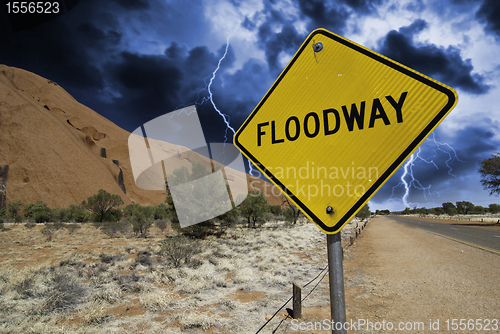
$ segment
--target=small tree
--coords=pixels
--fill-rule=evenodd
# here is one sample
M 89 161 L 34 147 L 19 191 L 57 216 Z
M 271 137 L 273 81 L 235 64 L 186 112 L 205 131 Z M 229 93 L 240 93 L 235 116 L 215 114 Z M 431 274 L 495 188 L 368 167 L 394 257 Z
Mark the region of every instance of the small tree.
M 45 202 L 39 200 L 34 203 L 24 205 L 23 209 L 25 217 L 34 219 L 35 223 L 44 223 L 49 222 L 52 218 L 52 211 Z
M 225 229 L 235 223 L 240 215 L 239 208 L 234 208 L 217 217 L 220 220 L 222 233 Z
M 363 219 L 369 218 L 371 214 L 368 203 L 367 205 L 366 203 L 361 210 L 357 212 L 356 217 Z
M 447 203 L 443 203 L 442 206 L 445 213 L 451 216 L 454 215 L 456 215 L 458 211 L 457 210 L 456 206 L 453 203 L 449 202 L 445 202 Z
M 86 202 L 84 202 L 85 207 L 92 213 L 92 219 L 97 222 L 101 222 L 105 221 L 108 216 L 112 214 L 113 210 L 114 210 L 124 203 L 119 195 L 111 194 L 102 189 L 100 189 L 97 194 L 88 198 Z
M 500 211 L 500 205 L 498 204 L 491 204 L 490 203 L 489 208 L 490 213 L 494 213 L 492 214 L 499 213 Z
M 147 235 L 149 229 L 153 223 L 153 216 L 154 218 L 153 208 L 149 206 L 145 206 L 143 207 L 139 207 L 135 209 L 132 214 L 131 221 L 132 227 L 133 225 L 133 230 L 135 234 L 145 238 Z
M 8 212 L 10 217 L 14 218 L 18 215 L 20 210 L 21 210 L 22 203 L 19 199 L 18 201 L 9 203 L 7 204 Z
M 283 214 L 283 210 L 281 206 L 279 205 L 271 205 L 269 208 L 270 211 L 273 215 L 278 216 L 282 215 Z
M 474 206 L 474 207 L 470 212 L 470 213 L 475 214 L 484 214 L 487 210 L 487 209 L 481 206 Z
M 500 194 L 500 152 L 495 152 L 491 158 L 486 159 L 481 162 L 481 166 L 479 172 L 481 175 L 481 182 L 484 188 L 485 189 L 489 189 L 491 195 L 495 194 Z
M 466 201 L 458 201 L 460 202 L 456 202 L 456 207 L 459 214 L 467 214 L 474 210 L 475 205 L 470 202 Z
M 243 217 L 247 218 L 248 225 L 249 229 L 251 227 L 255 228 L 257 222 L 261 220 L 268 208 L 268 203 L 264 196 L 262 192 L 258 191 L 250 191 L 247 197 L 240 205 L 240 212 Z
M 286 220 L 290 222 L 296 223 L 301 213 L 300 209 L 297 207 L 291 202 L 289 200 L 285 195 L 282 195 L 282 206 L 286 206 L 285 207 L 282 212 Z

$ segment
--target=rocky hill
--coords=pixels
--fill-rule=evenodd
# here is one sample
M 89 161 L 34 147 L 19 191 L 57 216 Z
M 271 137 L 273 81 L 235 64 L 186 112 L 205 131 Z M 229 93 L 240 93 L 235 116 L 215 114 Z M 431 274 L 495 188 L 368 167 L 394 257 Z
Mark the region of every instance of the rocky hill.
M 121 196 L 125 204 L 138 203 L 145 205 L 154 205 L 164 202 L 166 192 L 162 190 L 145 190 L 137 187 L 134 180 L 129 156 L 128 141 L 130 133 L 77 101 L 57 83 L 21 69 L 0 65 L 0 207 L 9 202 L 20 200 L 24 203 L 31 203 L 41 199 L 51 207 L 63 207 L 78 203 L 97 193 L 100 188 Z M 277 189 L 271 192 L 272 186 L 260 179 L 247 175 L 248 187 L 262 189 L 267 188 L 266 196 L 271 204 L 281 204 L 281 198 Z M 193 159 L 183 156 L 186 164 Z

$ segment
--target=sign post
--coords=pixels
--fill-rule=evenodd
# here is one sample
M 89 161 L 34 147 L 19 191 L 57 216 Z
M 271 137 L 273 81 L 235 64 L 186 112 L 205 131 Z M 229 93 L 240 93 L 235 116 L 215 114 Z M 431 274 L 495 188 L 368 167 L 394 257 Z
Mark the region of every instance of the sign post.
M 324 29 L 317 29 L 309 35 L 275 82 L 234 136 L 234 143 L 248 159 L 290 199 L 321 230 L 327 234 L 332 312 L 333 321 L 342 322 L 346 320 L 343 289 L 342 249 L 340 242 L 340 231 L 396 171 L 448 114 L 455 107 L 458 97 L 453 89 L 386 57 Z
M 334 234 L 327 234 L 327 245 L 328 255 L 329 277 L 330 299 L 332 327 L 332 333 L 337 334 L 346 334 L 347 332 L 344 326 L 346 319 L 345 299 L 344 292 L 343 263 L 343 252 L 341 244 L 341 232 Z

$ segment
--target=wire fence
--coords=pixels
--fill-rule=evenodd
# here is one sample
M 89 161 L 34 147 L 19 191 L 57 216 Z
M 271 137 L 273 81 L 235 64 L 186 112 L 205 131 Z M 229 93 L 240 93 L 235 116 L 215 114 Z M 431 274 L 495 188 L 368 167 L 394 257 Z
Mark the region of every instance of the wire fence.
M 324 278 L 328 273 L 328 265 L 326 265 L 315 277 L 305 284 L 302 288 L 305 288 L 316 280 L 322 275 L 323 275 L 317 282 L 312 289 L 308 292 L 306 296 L 301 299 L 301 303 L 315 290 Z M 260 333 L 262 329 L 264 329 L 281 310 L 293 299 L 293 295 L 274 313 L 260 328 L 259 328 L 255 334 Z M 351 236 L 349 241 L 347 245 L 342 250 L 346 250 L 349 246 L 353 244 L 355 238 L 357 238 L 366 225 L 366 221 L 361 227 L 357 227 L 355 233 L 355 237 Z M 284 321 L 291 317 L 289 313 L 287 316 L 283 318 L 272 332 L 273 334 L 277 331 Z

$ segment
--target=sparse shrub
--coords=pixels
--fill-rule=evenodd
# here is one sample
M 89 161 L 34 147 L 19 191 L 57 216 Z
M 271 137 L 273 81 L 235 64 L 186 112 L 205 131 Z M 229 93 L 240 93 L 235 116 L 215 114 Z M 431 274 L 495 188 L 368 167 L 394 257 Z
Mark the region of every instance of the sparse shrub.
M 63 267 L 46 267 L 46 268 L 32 272 L 18 282 L 13 288 L 23 299 L 32 298 L 34 306 L 32 312 L 41 315 L 47 315 L 71 309 L 76 305 L 84 300 L 87 291 L 82 283 L 80 282 L 71 269 Z
M 51 241 L 54 235 L 55 231 L 51 226 L 45 226 L 41 231 L 42 235 L 44 235 L 46 237 L 47 241 Z
M 147 267 L 151 266 L 152 262 L 151 258 L 150 258 L 152 254 L 150 252 L 146 251 L 142 251 L 137 254 L 136 263 L 140 264 L 146 267 Z
M 16 215 L 14 219 L 14 220 L 16 224 L 20 224 L 22 221 L 22 217 L 20 215 Z
M 103 233 L 107 235 L 108 237 L 113 238 L 118 236 L 118 233 L 124 233 L 124 232 L 129 224 L 129 222 L 123 219 L 122 220 L 115 222 L 107 222 L 100 224 L 99 224 L 101 229 Z
M 161 242 L 160 254 L 165 257 L 171 262 L 173 266 L 177 268 L 184 264 L 189 264 L 193 255 L 200 252 L 199 244 L 194 240 L 182 235 L 178 235 L 180 236 L 168 237 Z
M 66 224 L 62 222 L 56 222 L 52 223 L 45 223 L 45 227 L 46 226 L 56 231 L 66 227 Z
M 158 219 L 160 220 L 156 220 L 154 224 L 155 224 L 155 226 L 159 228 L 162 232 L 164 232 L 168 225 L 168 224 L 166 219 Z
M 73 224 L 67 224 L 66 227 L 70 234 L 74 233 L 76 230 L 81 228 L 81 226 L 80 225 L 76 223 L 71 223 Z
M 29 222 L 25 224 L 25 227 L 29 229 L 30 229 L 36 226 L 37 224 L 33 222 Z
M 3 219 L 0 218 L 0 231 L 6 231 L 10 230 L 10 228 L 6 228 L 4 225 L 4 223 Z
M 124 254 L 120 254 L 112 255 L 114 254 L 101 253 L 99 257 L 101 260 L 101 262 L 109 264 L 113 264 L 114 262 L 123 260 L 126 256 Z
M 80 302 L 86 294 L 85 288 L 70 274 L 64 271 L 62 272 L 55 272 L 52 277 L 48 276 L 51 278 L 49 288 L 46 294 L 46 299 L 42 309 L 39 311 L 43 314 L 49 314 L 55 311 L 62 311 L 70 309 L 76 304 Z
M 178 220 L 171 223 L 172 228 L 177 232 L 193 238 L 200 239 L 204 238 L 208 235 L 215 233 L 215 224 L 213 220 L 209 220 L 193 225 L 187 227 L 181 228 Z
M 83 320 L 86 325 L 99 325 L 104 323 L 112 319 L 113 316 L 104 312 L 106 309 L 105 304 L 97 302 L 89 308 L 87 312 L 83 317 Z

